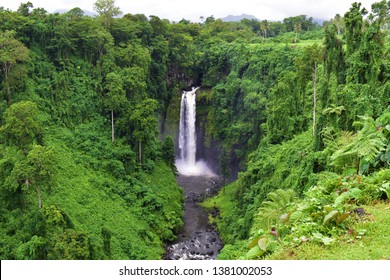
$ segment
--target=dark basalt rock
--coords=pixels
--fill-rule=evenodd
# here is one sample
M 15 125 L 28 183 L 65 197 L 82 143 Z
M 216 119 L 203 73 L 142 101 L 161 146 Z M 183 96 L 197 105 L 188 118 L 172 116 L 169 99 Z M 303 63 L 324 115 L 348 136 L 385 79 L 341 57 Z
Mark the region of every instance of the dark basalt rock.
M 171 245 L 167 247 L 167 252 L 164 259 L 169 260 L 206 260 L 215 259 L 219 252 L 222 248 L 223 244 L 218 235 L 215 231 L 209 231 L 204 230 L 200 231 L 196 231 L 190 240 L 185 241 L 175 244 Z
M 222 248 L 223 244 L 216 230 L 216 225 L 208 223 L 207 214 L 204 209 L 197 205 L 207 197 L 217 194 L 221 184 L 219 178 L 211 178 L 196 176 L 189 177 L 183 176 L 178 176 L 178 183 L 183 187 L 185 196 L 184 209 L 184 227 L 176 242 L 167 246 L 164 259 L 169 260 L 208 260 L 215 259 Z M 219 215 L 218 209 L 214 208 L 210 214 L 214 217 Z
M 360 216 L 367 214 L 366 213 L 364 209 L 362 208 L 357 208 L 353 210 L 354 213 Z

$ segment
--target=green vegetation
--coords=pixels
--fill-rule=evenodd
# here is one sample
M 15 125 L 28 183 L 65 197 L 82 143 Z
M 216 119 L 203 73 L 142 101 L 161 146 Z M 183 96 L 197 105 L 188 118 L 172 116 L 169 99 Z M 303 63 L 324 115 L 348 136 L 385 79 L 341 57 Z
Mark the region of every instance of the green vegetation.
M 268 258 L 273 259 L 350 259 L 390 259 L 390 252 L 380 244 L 389 237 L 387 227 L 376 221 L 388 219 L 389 144 L 390 136 L 387 67 L 388 53 L 388 30 L 384 27 L 388 20 L 387 13 L 389 5 L 385 0 L 374 5 L 373 13 L 364 21 L 367 11 L 358 4 L 353 4 L 349 12 L 342 17 L 344 24 L 338 24 L 339 16 L 325 26 L 323 43 L 295 45 L 293 49 L 288 46 L 268 45 L 268 54 L 251 58 L 250 52 L 236 56 L 230 54 L 232 66 L 226 74 L 226 80 L 215 87 L 217 104 L 215 127 L 222 123 L 223 128 L 214 130 L 224 139 L 223 145 L 227 145 L 228 157 L 246 158 L 236 181 L 222 190 L 218 196 L 203 203 L 208 208 L 216 207 L 220 209 L 220 217 L 215 219 L 222 237 L 226 244 L 218 258 L 225 259 L 235 258 L 248 259 Z M 377 253 L 363 254 L 360 246 Z M 256 72 L 249 71 L 257 61 Z M 258 76 L 247 79 L 249 73 L 254 73 Z M 262 47 L 252 45 L 252 50 L 258 50 Z M 336 244 L 342 244 L 343 253 Z M 237 109 L 232 112 L 221 108 Z M 268 57 L 272 64 L 265 62 Z
M 389 250 L 380 246 L 388 239 L 390 159 L 389 9 L 389 2 L 374 3 L 371 15 L 356 2 L 344 16 L 337 15 L 321 26 L 305 15 L 290 17 L 278 22 L 247 20 L 227 23 L 210 16 L 202 23 L 193 23 L 184 19 L 176 24 L 152 15 L 123 14 L 113 0 L 99 0 L 93 5 L 99 16 L 87 17 L 81 9 L 75 8 L 63 14 L 50 14 L 30 3 L 22 3 L 16 12 L 0 8 L 0 158 L 0 259 L 159 259 L 164 255 L 164 243 L 173 239 L 181 225 L 183 193 L 175 181 L 174 150 L 180 103 L 180 89 L 201 85 L 198 96 L 199 127 L 204 131 L 206 148 L 213 146 L 224 180 L 239 177 L 204 205 L 219 208 L 221 216 L 214 218 L 225 244 L 221 259 L 296 258 L 390 258 Z M 361 257 L 362 247 L 372 252 Z

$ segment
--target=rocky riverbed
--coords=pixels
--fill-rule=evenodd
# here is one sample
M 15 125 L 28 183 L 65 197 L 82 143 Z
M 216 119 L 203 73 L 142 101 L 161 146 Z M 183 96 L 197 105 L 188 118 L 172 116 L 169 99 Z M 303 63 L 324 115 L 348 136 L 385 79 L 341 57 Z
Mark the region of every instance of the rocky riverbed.
M 209 224 L 207 211 L 197 204 L 202 201 L 207 197 L 217 193 L 221 185 L 221 180 L 217 177 L 189 176 L 180 175 L 177 179 L 179 185 L 183 187 L 185 196 L 184 209 L 184 218 L 183 216 L 184 225 L 182 230 L 179 234 L 177 240 L 167 246 L 165 259 L 172 260 L 186 259 L 187 260 L 202 260 L 215 259 L 222 248 L 223 244 L 216 230 L 214 225 Z

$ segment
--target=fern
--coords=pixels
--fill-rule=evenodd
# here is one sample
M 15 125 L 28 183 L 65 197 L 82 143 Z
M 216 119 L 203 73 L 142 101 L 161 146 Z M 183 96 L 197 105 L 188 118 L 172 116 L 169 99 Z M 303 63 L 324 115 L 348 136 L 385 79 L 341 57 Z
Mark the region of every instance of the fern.
M 274 192 L 269 193 L 267 197 L 268 197 L 268 201 L 263 202 L 255 219 L 255 224 L 261 228 L 268 228 L 279 220 L 282 214 L 285 214 L 287 210 L 293 203 L 296 197 L 295 193 L 292 189 L 282 190 L 284 189 L 279 189 Z
M 332 127 L 327 127 L 323 128 L 320 134 L 327 151 L 329 151 L 332 153 L 336 150 L 338 146 L 337 143 L 337 135 L 334 129 L 334 127 L 330 126 Z
M 342 146 L 341 148 L 335 151 L 331 157 L 332 165 L 340 165 L 341 160 L 348 158 L 351 158 L 358 163 L 358 169 L 360 173 L 361 164 L 367 164 L 375 160 L 380 153 L 386 150 L 387 141 L 381 130 L 377 129 L 375 122 L 372 118 L 368 117 L 364 117 L 360 116 L 361 121 L 354 122 L 354 126 L 362 126 L 362 129 L 356 134 L 351 137 L 351 142 Z
M 385 136 L 389 137 L 390 133 L 390 112 L 385 112 L 387 113 L 382 114 L 377 120 L 378 125 L 383 129 L 383 132 Z
M 335 104 L 331 104 L 331 107 L 329 107 L 323 110 L 323 112 L 322 112 L 324 115 L 329 114 L 334 114 L 341 115 L 342 112 L 345 111 L 345 107 L 343 106 L 336 106 Z

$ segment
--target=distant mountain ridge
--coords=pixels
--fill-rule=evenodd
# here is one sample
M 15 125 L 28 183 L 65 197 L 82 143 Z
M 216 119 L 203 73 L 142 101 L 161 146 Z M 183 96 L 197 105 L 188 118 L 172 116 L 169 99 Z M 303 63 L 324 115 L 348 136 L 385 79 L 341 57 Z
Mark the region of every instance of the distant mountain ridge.
M 223 18 L 221 18 L 222 21 L 227 22 L 238 22 L 244 19 L 254 20 L 258 20 L 255 16 L 246 14 L 241 14 L 243 15 L 229 15 Z
M 84 15 L 89 16 L 94 16 L 98 15 L 98 13 L 87 10 L 83 10 L 84 14 Z M 55 13 L 63 14 L 66 13 L 70 11 L 70 9 L 59 9 L 54 12 Z

